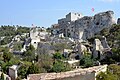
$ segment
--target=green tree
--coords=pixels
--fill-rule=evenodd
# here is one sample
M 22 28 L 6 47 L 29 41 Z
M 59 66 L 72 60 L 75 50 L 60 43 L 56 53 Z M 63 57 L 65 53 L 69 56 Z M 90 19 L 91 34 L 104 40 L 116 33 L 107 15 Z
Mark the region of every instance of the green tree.
M 22 65 L 18 70 L 18 74 L 21 79 L 26 78 L 27 78 L 27 74 L 28 66 L 24 65 Z
M 65 43 L 57 43 L 52 46 L 54 46 L 54 50 L 57 51 L 64 51 L 64 50 L 67 46 L 67 44 Z
M 14 36 L 16 32 L 15 29 L 15 27 L 13 26 L 8 26 L 10 25 L 6 26 L 1 26 L 0 29 L 0 37 L 5 36 Z
M 41 54 L 37 57 L 39 57 L 38 64 L 40 68 L 44 68 L 44 70 L 39 71 L 42 72 L 44 71 L 45 72 L 50 72 L 53 65 L 54 60 L 53 60 L 51 56 L 47 54 Z
M 22 43 L 18 42 L 16 42 L 13 47 L 15 51 L 16 50 L 21 50 L 22 48 Z
M 1 46 L 2 45 L 5 45 L 11 42 L 12 38 L 13 37 L 8 36 L 6 37 L 0 41 Z
M 9 61 L 10 62 L 6 62 L 1 65 L 2 71 L 7 74 L 9 67 L 13 65 L 13 63 Z
M 94 65 L 93 63 L 93 59 L 91 59 L 91 56 L 87 55 L 89 56 L 84 56 L 80 61 L 80 65 L 83 65 L 81 66 L 88 68 L 86 67 L 90 67 Z
M 16 33 L 21 35 L 21 34 L 25 33 L 29 33 L 30 29 L 31 28 L 26 27 L 18 26 Z
M 55 72 L 61 72 L 66 70 L 64 63 L 61 61 L 57 61 L 53 64 L 52 71 Z
M 63 57 L 61 53 L 58 52 L 54 54 L 53 57 L 55 59 L 63 59 Z
M 112 64 L 108 66 L 108 70 L 111 74 L 116 75 L 118 76 L 118 80 L 120 80 L 120 66 L 115 64 Z
M 28 69 L 27 74 L 35 74 L 40 72 L 40 70 L 38 66 L 39 65 L 32 64 Z
M 27 50 L 31 50 L 32 52 L 36 50 L 35 49 L 33 45 L 31 43 L 30 45 L 27 49 Z
M 4 61 L 6 62 L 10 61 L 10 60 L 12 57 L 12 53 L 8 52 L 4 52 L 3 55 Z
M 109 72 L 109 74 L 102 72 L 96 76 L 96 80 L 118 80 L 116 75 L 110 74 Z
M 112 58 L 114 60 L 117 62 L 120 62 L 120 48 L 112 48 L 113 55 Z
M 22 58 L 26 61 L 32 61 L 36 58 L 35 55 L 35 50 L 34 46 L 30 44 L 30 46 L 26 49 L 28 50 L 24 52 L 23 55 L 24 58 Z

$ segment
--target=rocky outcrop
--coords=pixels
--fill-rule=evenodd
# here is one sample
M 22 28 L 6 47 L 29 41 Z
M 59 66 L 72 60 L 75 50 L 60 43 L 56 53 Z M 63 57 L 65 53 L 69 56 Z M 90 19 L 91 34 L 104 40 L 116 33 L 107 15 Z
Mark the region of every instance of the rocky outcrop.
M 104 36 L 99 40 L 100 39 L 95 39 L 93 46 L 93 52 L 92 50 L 93 54 L 93 57 L 96 58 L 102 59 L 105 58 L 106 54 L 105 53 L 110 51 L 111 49 L 108 44 L 105 37 Z
M 85 16 L 78 19 L 74 21 L 69 22 L 65 21 L 63 22 L 65 23 L 61 23 L 59 24 L 61 29 L 59 30 L 62 31 L 66 38 L 67 37 L 68 37 L 76 39 L 85 40 L 90 38 L 94 36 L 94 34 L 95 34 L 101 31 L 102 29 L 111 27 L 114 23 L 115 25 L 115 20 L 113 16 L 114 14 L 114 12 L 112 11 L 105 11 L 107 12 L 102 12 L 97 14 L 93 16 Z
M 95 34 L 101 31 L 102 29 L 111 27 L 115 22 L 113 15 L 115 13 L 112 11 L 109 11 L 105 12 L 99 13 L 92 17 L 86 17 L 86 16 L 78 20 L 77 21 L 77 28 L 81 29 L 79 30 L 84 29 L 84 34 L 82 35 L 82 39 L 87 39 L 93 37 L 94 35 Z
M 85 53 L 86 51 L 87 53 L 87 49 L 86 46 L 82 45 L 84 44 L 78 43 L 77 47 L 80 58 L 82 58 Z
M 103 46 L 103 48 L 111 50 L 109 49 L 111 49 L 107 42 L 106 37 L 102 36 L 101 41 L 101 42 Z
M 118 24 L 120 24 L 120 18 L 118 18 L 117 23 Z

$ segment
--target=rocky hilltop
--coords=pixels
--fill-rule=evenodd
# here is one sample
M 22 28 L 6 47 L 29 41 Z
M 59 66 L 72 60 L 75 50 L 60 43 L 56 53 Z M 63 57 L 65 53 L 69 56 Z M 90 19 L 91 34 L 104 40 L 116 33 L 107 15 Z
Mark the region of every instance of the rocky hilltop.
M 62 31 L 63 34 L 68 37 L 83 40 L 85 40 L 94 36 L 94 34 L 95 34 L 101 31 L 102 29 L 111 27 L 114 23 L 115 25 L 114 12 L 112 11 L 105 11 L 107 12 L 103 12 L 93 15 L 95 16 L 86 16 L 82 17 L 84 16 L 79 17 L 75 20 L 74 21 L 71 19 L 71 20 L 67 20 L 69 19 L 68 17 L 58 20 L 58 23 L 60 27 L 59 31 Z M 71 18 L 74 18 L 78 16 L 78 15 L 70 13 L 72 14 L 70 15 L 68 13 L 67 17 L 69 15 L 70 17 Z M 73 16 L 75 17 L 72 17 Z
M 84 34 L 83 39 L 87 38 L 86 39 L 93 37 L 94 35 L 95 34 L 102 30 L 102 29 L 111 27 L 114 23 L 115 25 L 115 21 L 113 15 L 114 14 L 113 11 L 109 11 L 105 12 L 99 13 L 92 17 L 91 16 L 89 20 L 88 18 L 88 21 L 86 21 L 86 25 L 88 25 L 86 29 L 84 30 Z M 80 26 L 78 25 L 78 27 L 82 27 Z

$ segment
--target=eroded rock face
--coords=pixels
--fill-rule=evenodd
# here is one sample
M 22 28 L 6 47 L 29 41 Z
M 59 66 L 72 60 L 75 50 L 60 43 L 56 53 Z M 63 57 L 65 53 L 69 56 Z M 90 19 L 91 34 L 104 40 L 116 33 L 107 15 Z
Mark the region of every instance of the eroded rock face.
M 100 39 L 102 40 L 96 39 L 95 40 L 93 46 L 93 56 L 94 58 L 98 58 L 99 57 L 102 61 L 103 57 L 104 59 L 106 55 L 107 57 L 106 52 L 109 52 L 111 49 L 108 44 L 105 37 L 104 36 Z
M 64 21 L 66 22 L 60 24 L 61 28 L 61 30 L 65 36 L 78 39 L 83 40 L 85 40 L 94 36 L 94 34 L 95 34 L 101 31 L 102 29 L 111 27 L 114 23 L 115 25 L 115 20 L 113 16 L 114 14 L 114 12 L 112 11 L 105 11 L 107 12 L 102 12 L 97 14 L 93 16 L 85 16 L 78 19 L 74 21 L 68 22 Z
M 118 24 L 120 24 L 120 18 L 118 18 L 117 23 Z
M 109 49 L 110 51 L 110 47 L 107 42 L 106 37 L 102 36 L 101 42 L 103 46 L 105 49 Z
M 114 14 L 113 11 L 109 11 L 105 12 L 99 13 L 92 17 L 84 17 L 76 21 L 78 21 L 77 27 L 80 29 L 84 27 L 84 34 L 82 38 L 83 39 L 87 39 L 93 37 L 94 35 L 95 34 L 101 31 L 102 29 L 111 27 L 115 22 L 113 15 Z

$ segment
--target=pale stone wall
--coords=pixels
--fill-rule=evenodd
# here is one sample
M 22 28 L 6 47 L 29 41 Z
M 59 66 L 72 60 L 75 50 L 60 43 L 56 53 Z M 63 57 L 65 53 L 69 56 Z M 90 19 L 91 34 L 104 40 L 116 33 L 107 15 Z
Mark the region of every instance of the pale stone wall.
M 99 66 L 96 66 L 88 68 L 82 69 L 78 69 L 71 71 L 64 72 L 58 73 L 47 73 L 35 74 L 31 74 L 28 76 L 28 80 L 96 80 L 96 75 L 100 73 L 101 71 L 104 72 L 107 70 L 107 65 L 103 65 Z
M 37 48 L 38 42 L 40 42 L 40 38 L 38 28 L 33 28 L 30 32 L 31 44 L 33 45 L 36 50 Z
M 77 20 L 83 16 L 79 13 L 74 13 L 70 12 L 70 13 L 66 15 L 66 21 L 70 22 L 73 21 Z
M 9 76 L 10 76 L 12 80 L 16 80 L 17 76 L 17 70 L 14 70 L 10 68 L 9 71 Z
M 30 32 L 30 38 L 33 39 L 37 38 L 39 33 L 38 30 L 38 28 L 33 28 Z
M 40 39 L 39 39 L 35 38 L 37 39 L 33 39 L 32 38 L 31 43 L 34 47 L 36 50 L 38 46 L 38 42 L 40 42 Z
M 63 18 L 58 20 L 58 24 L 62 24 L 66 22 L 66 18 Z

